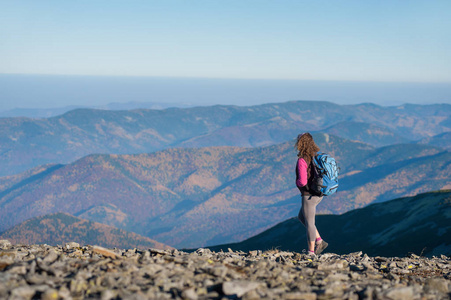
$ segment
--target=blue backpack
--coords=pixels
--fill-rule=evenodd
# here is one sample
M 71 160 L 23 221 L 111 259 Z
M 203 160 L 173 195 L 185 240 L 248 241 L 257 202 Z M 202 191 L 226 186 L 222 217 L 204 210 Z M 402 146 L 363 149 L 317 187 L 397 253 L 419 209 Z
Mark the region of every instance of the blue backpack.
M 313 179 L 310 185 L 310 190 L 315 194 L 319 196 L 327 196 L 335 193 L 338 187 L 338 180 L 339 168 L 334 158 L 327 154 L 323 153 L 318 153 L 312 160 L 312 166 L 311 170 L 313 171 Z

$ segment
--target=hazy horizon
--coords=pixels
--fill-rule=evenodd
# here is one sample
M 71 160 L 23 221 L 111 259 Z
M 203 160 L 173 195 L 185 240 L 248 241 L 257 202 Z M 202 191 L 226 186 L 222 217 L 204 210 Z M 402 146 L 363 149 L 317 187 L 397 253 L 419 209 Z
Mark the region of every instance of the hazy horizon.
M 18 108 L 25 109 L 42 109 L 59 108 L 71 106 L 84 107 L 102 106 L 114 103 L 151 103 L 170 104 L 174 106 L 227 105 L 237 105 L 244 106 L 268 103 L 302 100 L 317 101 L 327 101 L 339 104 L 349 104 L 372 103 L 384 106 L 400 105 L 405 103 L 420 104 L 451 103 L 451 83 L 386 82 L 327 81 L 321 80 L 232 79 L 192 78 L 162 77 L 149 77 L 50 75 L 0 74 L 0 87 L 1 92 L 0 111 L 5 111 Z
M 114 103 L 138 102 L 180 106 L 207 105 L 248 105 L 295 100 L 328 101 L 339 104 L 353 104 L 367 102 L 383 105 L 451 103 L 451 2 L 445 0 L 400 2 L 396 1 L 301 1 L 295 0 L 273 1 L 262 0 L 232 1 L 183 0 L 122 2 L 118 1 L 23 1 L 0 1 L 0 35 L 2 39 L 0 70 L 0 112 L 17 108 L 51 109 L 69 106 L 96 107 Z

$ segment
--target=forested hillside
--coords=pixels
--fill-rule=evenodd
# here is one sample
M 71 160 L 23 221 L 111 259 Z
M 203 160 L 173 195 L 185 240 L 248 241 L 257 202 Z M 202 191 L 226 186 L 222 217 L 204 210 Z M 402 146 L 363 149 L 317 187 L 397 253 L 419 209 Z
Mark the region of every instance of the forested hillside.
M 440 192 L 431 192 L 372 205 L 340 215 L 323 215 L 317 216 L 316 225 L 322 236 L 329 244 L 326 252 L 345 254 L 360 251 L 369 255 L 380 256 L 404 256 L 410 253 L 428 256 L 443 254 L 449 256 L 451 255 L 451 190 L 445 190 Z M 245 251 L 259 249 L 263 250 L 272 249 L 295 251 L 300 252 L 306 248 L 306 230 L 297 218 L 291 218 L 267 230 L 256 236 L 239 243 L 209 247 L 215 251 L 231 249 Z
M 68 165 L 45 166 L 17 176 L 5 177 L 0 180 L 0 208 L 1 230 L 5 230 L 30 218 L 57 212 L 65 212 L 79 217 L 129 230 L 175 247 L 191 247 L 243 240 L 297 214 L 300 206 L 299 192 L 294 184 L 295 174 L 296 152 L 293 147 L 293 140 L 282 144 L 259 148 L 213 147 L 196 149 L 176 148 L 148 154 L 126 155 L 90 155 Z M 339 193 L 325 199 L 319 209 L 321 213 L 341 213 L 364 206 L 374 201 L 385 201 L 398 197 L 451 187 L 451 153 L 431 146 L 411 144 L 389 146 L 378 148 L 325 134 L 316 134 L 315 138 L 322 150 L 335 156 L 341 168 Z
M 294 101 L 291 102 L 244 107 L 236 106 L 217 106 L 155 110 L 144 109 L 125 111 L 116 111 L 85 109 L 77 109 L 58 116 L 45 119 L 13 118 L 0 118 L 0 176 L 15 174 L 43 164 L 54 163 L 69 163 L 84 156 L 95 153 L 122 154 L 145 153 L 161 150 L 172 147 L 199 147 L 222 146 L 254 147 L 265 146 L 281 143 L 294 138 L 297 134 L 306 131 L 316 132 L 323 131 L 348 139 L 356 140 L 376 146 L 384 146 L 402 142 L 417 141 L 428 137 L 434 145 L 440 138 L 431 137 L 451 131 L 451 105 L 444 104 L 430 105 L 406 105 L 395 107 L 383 107 L 372 104 L 344 105 L 314 101 Z
M 58 245 L 64 246 L 65 243 L 74 242 L 79 243 L 81 246 L 86 245 L 97 245 L 105 247 L 126 249 L 137 248 L 148 248 L 171 249 L 171 247 L 142 236 L 106 225 L 81 219 L 64 213 L 57 213 L 30 219 L 0 234 L 0 239 L 6 239 L 15 244 L 46 244 L 55 246 Z

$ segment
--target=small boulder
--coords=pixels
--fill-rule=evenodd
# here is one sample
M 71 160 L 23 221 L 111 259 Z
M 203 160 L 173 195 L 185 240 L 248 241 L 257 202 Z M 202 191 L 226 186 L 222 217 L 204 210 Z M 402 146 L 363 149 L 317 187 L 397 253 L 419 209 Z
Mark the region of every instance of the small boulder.
M 113 252 L 105 248 L 98 246 L 93 246 L 93 252 L 113 259 L 117 258 L 117 255 Z
M 410 287 L 405 287 L 395 288 L 389 289 L 384 295 L 386 299 L 401 300 L 409 300 L 414 298 L 414 291 L 413 287 L 409 286 Z
M 259 287 L 263 286 L 264 284 L 260 282 L 241 280 L 236 280 L 232 281 L 227 281 L 222 284 L 222 290 L 224 294 L 229 296 L 236 295 L 237 297 L 241 297 L 242 296 L 246 293 Z
M 79 248 L 80 246 L 80 244 L 75 242 L 68 242 L 70 243 L 66 243 L 64 247 L 65 249 L 70 250 L 75 248 Z

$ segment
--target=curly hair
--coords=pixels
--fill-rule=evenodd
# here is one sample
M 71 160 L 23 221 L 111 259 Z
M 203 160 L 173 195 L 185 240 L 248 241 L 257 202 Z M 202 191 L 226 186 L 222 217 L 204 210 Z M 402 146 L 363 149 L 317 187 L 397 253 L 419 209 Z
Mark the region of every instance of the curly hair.
M 313 155 L 314 157 L 319 150 L 320 152 L 320 149 L 315 143 L 311 134 L 307 132 L 306 133 L 300 134 L 298 135 L 294 148 L 299 151 L 298 152 L 297 156 L 304 159 L 308 165 L 310 165 Z

